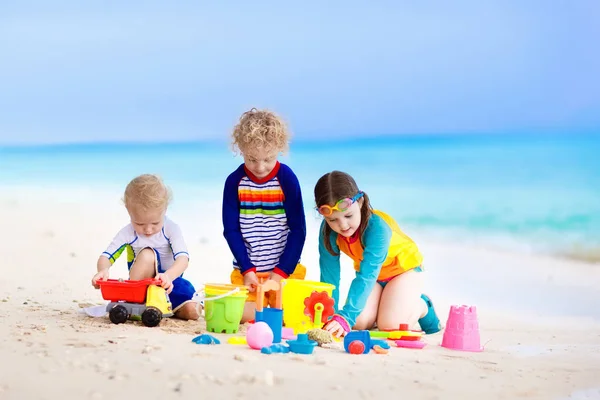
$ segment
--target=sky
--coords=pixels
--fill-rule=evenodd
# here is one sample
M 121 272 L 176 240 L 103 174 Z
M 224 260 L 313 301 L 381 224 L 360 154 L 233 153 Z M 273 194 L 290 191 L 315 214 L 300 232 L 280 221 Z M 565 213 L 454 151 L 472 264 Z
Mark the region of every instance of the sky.
M 7 1 L 0 2 L 0 145 L 46 143 L 195 140 L 226 138 L 241 113 L 252 107 L 272 109 L 285 118 L 296 138 L 336 138 L 404 134 L 564 132 L 600 132 L 600 52 L 597 44 L 600 37 L 600 3 L 596 0 L 522 1 L 518 0 L 478 1 L 301 1 L 222 2 L 178 1 Z

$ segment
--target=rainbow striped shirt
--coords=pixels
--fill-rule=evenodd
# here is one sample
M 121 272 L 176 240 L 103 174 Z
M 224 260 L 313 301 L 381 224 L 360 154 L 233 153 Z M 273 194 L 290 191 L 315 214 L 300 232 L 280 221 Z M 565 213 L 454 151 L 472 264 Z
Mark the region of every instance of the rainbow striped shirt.
M 305 219 L 299 183 L 292 171 L 284 164 L 277 163 L 273 171 L 266 178 L 258 179 L 245 169 L 243 164 L 229 176 L 225 184 L 223 200 L 223 213 L 224 235 L 234 256 L 233 265 L 244 273 L 251 271 L 259 272 L 276 270 L 284 276 L 290 275 L 294 270 L 300 258 L 306 235 Z

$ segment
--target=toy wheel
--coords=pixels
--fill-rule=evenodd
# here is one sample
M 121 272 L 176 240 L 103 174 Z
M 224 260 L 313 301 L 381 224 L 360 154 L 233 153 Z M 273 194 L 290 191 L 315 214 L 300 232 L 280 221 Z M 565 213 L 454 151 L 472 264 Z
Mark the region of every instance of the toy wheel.
M 365 349 L 365 345 L 362 341 L 358 340 L 354 340 L 348 345 L 348 349 L 350 354 L 363 354 Z
M 127 308 L 121 305 L 116 305 L 111 309 L 109 313 L 109 320 L 115 324 L 119 324 L 124 323 L 127 321 L 128 317 L 128 313 Z
M 142 314 L 141 319 L 143 324 L 148 327 L 154 327 L 158 325 L 161 321 L 162 317 L 162 312 L 156 308 L 154 307 L 148 307 Z

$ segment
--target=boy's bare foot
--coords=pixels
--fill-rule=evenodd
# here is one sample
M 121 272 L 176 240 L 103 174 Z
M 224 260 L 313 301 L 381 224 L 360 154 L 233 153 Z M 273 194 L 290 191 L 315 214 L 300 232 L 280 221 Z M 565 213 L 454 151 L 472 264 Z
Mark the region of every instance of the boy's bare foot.
M 199 320 L 200 316 L 197 309 L 197 303 L 193 302 L 187 302 L 178 309 L 175 313 L 175 317 L 185 320 Z

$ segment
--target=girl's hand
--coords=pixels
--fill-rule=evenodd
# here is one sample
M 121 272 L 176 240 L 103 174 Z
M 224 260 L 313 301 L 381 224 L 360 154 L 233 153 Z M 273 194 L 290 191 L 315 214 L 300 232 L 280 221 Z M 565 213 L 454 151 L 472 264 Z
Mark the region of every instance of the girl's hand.
M 174 287 L 172 281 L 170 277 L 167 273 L 159 273 L 156 278 L 160 280 L 161 282 L 161 286 L 166 290 L 167 294 L 170 294 Z
M 94 288 L 99 289 L 100 286 L 97 283 L 98 280 L 107 280 L 109 277 L 109 273 L 108 269 L 103 269 L 95 274 L 92 279 L 92 284 Z
M 254 292 L 259 282 L 255 272 L 251 271 L 243 275 L 244 285 L 248 287 L 248 291 L 250 292 Z
M 338 338 L 339 338 L 346 333 L 344 328 L 340 323 L 335 320 L 330 320 L 323 328 L 323 329 L 329 332 L 334 336 Z

